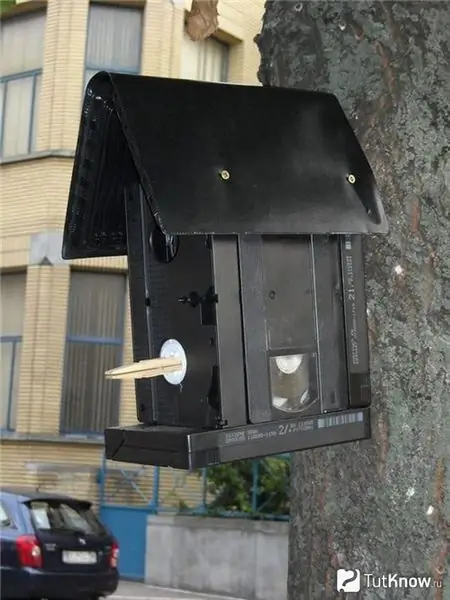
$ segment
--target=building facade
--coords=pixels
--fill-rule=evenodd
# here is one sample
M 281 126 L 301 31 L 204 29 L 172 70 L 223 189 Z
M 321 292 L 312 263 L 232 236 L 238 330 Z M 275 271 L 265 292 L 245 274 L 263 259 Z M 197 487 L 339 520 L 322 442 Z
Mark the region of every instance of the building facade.
M 93 474 L 101 464 L 103 430 L 107 425 L 135 423 L 134 383 L 105 380 L 106 369 L 133 361 L 125 258 L 65 261 L 61 258 L 62 233 L 84 89 L 89 78 L 99 70 L 257 85 L 259 54 L 253 39 L 261 27 L 264 0 L 219 0 L 219 30 L 215 37 L 196 44 L 185 35 L 184 26 L 190 0 L 105 1 L 71 0 L 19 0 L 1 16 L 0 145 L 0 236 L 1 464 L 2 483 L 53 487 L 93 498 L 98 483 Z M 171 480 L 173 473 L 162 476 Z

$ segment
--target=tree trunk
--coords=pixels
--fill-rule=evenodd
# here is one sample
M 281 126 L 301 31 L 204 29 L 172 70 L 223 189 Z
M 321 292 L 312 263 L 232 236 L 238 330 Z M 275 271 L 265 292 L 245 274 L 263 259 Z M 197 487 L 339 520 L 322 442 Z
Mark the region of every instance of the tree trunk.
M 400 599 L 411 598 L 441 600 L 450 599 L 446 559 L 450 547 L 449 498 L 450 399 L 449 380 L 450 348 L 450 67 L 450 4 L 446 2 L 301 2 L 276 0 L 267 2 L 262 33 L 257 39 L 261 54 L 260 81 L 267 85 L 331 91 L 337 95 L 374 169 L 390 223 L 390 234 L 369 237 L 366 242 L 366 285 L 370 334 L 373 401 L 372 440 L 298 453 L 294 458 L 292 489 L 288 596 L 290 600 L 322 600 L 330 598 Z M 430 576 L 437 582 L 431 589 L 367 587 L 365 576 L 361 593 L 345 595 L 336 591 L 336 568 L 358 568 L 373 575 Z

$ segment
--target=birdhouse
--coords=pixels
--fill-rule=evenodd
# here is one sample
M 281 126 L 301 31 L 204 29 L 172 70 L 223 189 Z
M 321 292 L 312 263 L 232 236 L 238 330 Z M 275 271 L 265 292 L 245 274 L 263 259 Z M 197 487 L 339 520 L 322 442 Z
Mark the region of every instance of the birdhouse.
M 210 83 L 101 72 L 90 80 L 85 95 L 69 198 L 63 245 L 64 259 L 128 255 L 128 266 L 134 363 L 108 371 L 106 377 L 136 380 L 137 425 L 109 427 L 104 434 L 108 459 L 186 469 L 362 439 L 370 436 L 370 386 L 362 243 L 364 234 L 387 233 L 387 223 L 371 168 L 336 97 L 326 93 L 277 88 Z

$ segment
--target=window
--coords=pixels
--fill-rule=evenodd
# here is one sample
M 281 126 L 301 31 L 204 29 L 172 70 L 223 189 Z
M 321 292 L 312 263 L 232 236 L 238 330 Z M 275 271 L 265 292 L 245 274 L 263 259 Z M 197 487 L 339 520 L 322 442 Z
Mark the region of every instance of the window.
M 195 42 L 190 39 L 186 32 L 184 32 L 182 47 L 181 66 L 181 78 L 217 82 L 226 82 L 228 78 L 228 46 L 216 39 L 211 37 L 199 42 Z
M 118 424 L 120 387 L 117 382 L 105 379 L 105 371 L 121 364 L 122 357 L 126 284 L 126 276 L 120 273 L 110 273 L 74 271 L 71 277 L 68 317 L 61 416 L 61 433 L 83 433 L 102 434 L 105 427 Z
M 36 133 L 41 82 L 45 23 L 45 13 L 39 13 L 6 20 L 1 22 L 1 53 L 2 61 L 0 84 L 0 154 L 2 158 L 28 154 L 35 149 Z
M 41 501 L 32 501 L 28 503 L 31 514 L 32 521 L 35 528 L 40 531 L 51 531 L 58 530 L 58 532 L 64 531 L 70 533 L 76 532 L 81 534 L 106 535 L 106 531 L 91 509 L 90 503 L 80 502 L 73 502 L 69 503 L 50 499 Z
M 14 430 L 15 425 L 17 394 L 19 379 L 22 333 L 24 314 L 26 273 L 12 273 L 0 275 L 0 387 L 1 429 Z
M 138 8 L 109 6 L 98 4 L 91 4 L 89 14 L 86 55 L 85 80 L 85 87 L 93 75 L 100 70 L 137 74 L 140 70 L 142 16 L 142 10 Z
M 0 528 L 10 528 L 14 527 L 12 520 L 9 515 L 2 502 L 0 502 Z

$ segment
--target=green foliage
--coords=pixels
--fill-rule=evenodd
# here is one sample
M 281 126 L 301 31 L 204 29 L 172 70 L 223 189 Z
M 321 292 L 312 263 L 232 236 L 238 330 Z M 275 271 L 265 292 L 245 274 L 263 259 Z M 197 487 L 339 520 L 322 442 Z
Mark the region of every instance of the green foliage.
M 274 516 L 289 515 L 289 487 L 290 463 L 288 459 L 271 457 L 258 461 L 239 461 L 234 463 L 219 465 L 208 469 L 207 477 L 208 481 L 208 491 L 213 499 L 209 506 L 209 514 L 219 514 L 226 511 L 239 512 L 250 514 L 255 518 L 263 518 L 269 515 Z M 256 482 L 256 502 L 252 505 L 254 479 Z M 253 477 L 255 468 L 257 472 L 257 478 Z
M 262 469 L 260 472 L 260 501 L 259 508 L 265 513 L 280 515 L 289 515 L 289 509 L 290 470 L 290 460 L 286 459 L 268 458 L 261 462 Z
M 16 1 L 17 0 L 0 0 L 0 15 L 7 11 L 12 7 L 15 5 Z

